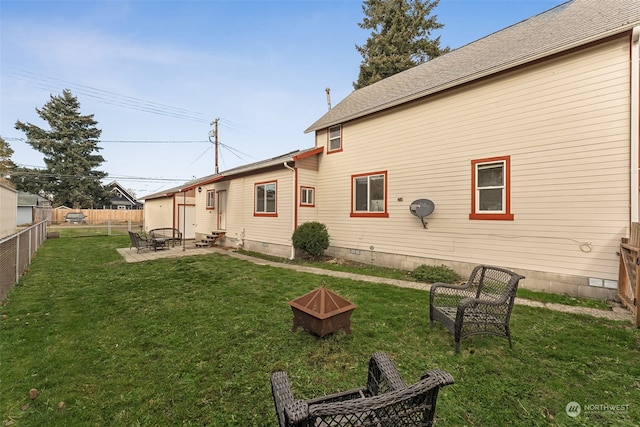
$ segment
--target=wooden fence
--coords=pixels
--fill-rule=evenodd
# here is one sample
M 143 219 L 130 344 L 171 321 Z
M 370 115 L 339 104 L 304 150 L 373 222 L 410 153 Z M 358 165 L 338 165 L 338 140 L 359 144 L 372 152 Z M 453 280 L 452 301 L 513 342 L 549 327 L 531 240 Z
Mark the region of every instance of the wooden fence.
M 94 209 L 81 209 L 77 210 L 69 209 L 53 209 L 52 212 L 51 220 L 53 224 L 64 223 L 66 214 L 73 212 L 81 212 L 86 216 L 87 224 L 91 225 L 122 223 L 127 223 L 130 221 L 133 223 L 142 223 L 144 210 L 128 210 Z
M 618 284 L 618 293 L 623 305 L 627 307 L 632 313 L 634 323 L 636 327 L 640 327 L 640 310 L 638 310 L 638 302 L 640 298 L 640 223 L 632 223 L 630 237 L 622 240 L 620 251 L 620 260 Z

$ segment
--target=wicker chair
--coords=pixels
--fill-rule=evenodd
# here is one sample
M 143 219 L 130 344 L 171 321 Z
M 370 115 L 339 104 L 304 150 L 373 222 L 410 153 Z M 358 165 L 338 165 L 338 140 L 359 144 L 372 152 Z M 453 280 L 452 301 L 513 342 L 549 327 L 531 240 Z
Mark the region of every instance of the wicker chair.
M 508 338 L 510 349 L 512 345 L 509 323 L 519 281 L 525 277 L 505 269 L 485 265 L 475 266 L 469 279 L 465 285 L 459 286 L 443 284 L 436 284 L 431 287 L 430 294 L 430 323 L 432 328 L 434 320 L 441 322 L 454 336 L 455 342 L 455 353 L 459 352 L 460 341 L 464 338 L 478 334 L 489 334 Z
M 273 373 L 271 377 L 272 392 L 280 427 L 361 426 L 432 426 L 439 388 L 455 382 L 450 374 L 441 370 L 433 370 L 426 372 L 416 384 L 407 386 L 387 354 L 379 352 L 372 355 L 369 364 L 367 387 L 308 400 L 294 400 L 287 373 L 282 371 Z
M 135 246 L 137 249 L 138 254 L 141 248 L 143 249 L 152 247 L 151 241 L 146 237 L 134 232 L 129 231 L 128 233 L 130 238 L 130 249 Z

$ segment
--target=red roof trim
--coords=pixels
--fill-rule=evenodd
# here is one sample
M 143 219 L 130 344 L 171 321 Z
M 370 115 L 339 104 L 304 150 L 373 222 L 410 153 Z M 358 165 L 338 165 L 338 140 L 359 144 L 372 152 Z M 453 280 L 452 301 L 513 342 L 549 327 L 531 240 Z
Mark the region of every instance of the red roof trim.
M 310 157 L 324 152 L 324 147 L 319 147 L 317 148 L 312 150 L 298 155 L 293 157 L 294 162 L 295 161 Z

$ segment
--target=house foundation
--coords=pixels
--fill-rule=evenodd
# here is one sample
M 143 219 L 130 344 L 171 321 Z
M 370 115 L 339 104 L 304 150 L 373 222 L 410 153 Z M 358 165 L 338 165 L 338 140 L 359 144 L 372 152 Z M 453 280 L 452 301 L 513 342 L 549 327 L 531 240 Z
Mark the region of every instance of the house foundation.
M 507 265 L 499 266 L 510 269 L 526 277 L 520 283 L 521 288 L 542 292 L 567 295 L 575 297 L 609 300 L 618 300 L 617 287 L 617 281 L 603 278 L 592 278 L 574 275 L 537 271 L 529 269 L 520 269 Z M 350 248 L 330 247 L 324 254 L 338 259 L 342 259 L 385 267 L 409 271 L 414 271 L 419 265 L 444 266 L 452 269 L 463 277 L 468 277 L 476 264 L 467 262 L 461 262 L 448 260 L 387 253 L 370 250 L 355 250 Z

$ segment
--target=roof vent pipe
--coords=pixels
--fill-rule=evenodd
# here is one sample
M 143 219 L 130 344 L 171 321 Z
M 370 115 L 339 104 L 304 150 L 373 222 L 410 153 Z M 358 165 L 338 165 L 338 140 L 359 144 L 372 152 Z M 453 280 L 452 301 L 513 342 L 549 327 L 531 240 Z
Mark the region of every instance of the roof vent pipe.
M 325 90 L 327 98 L 328 110 L 331 110 L 332 106 L 331 106 L 330 89 L 328 86 Z

